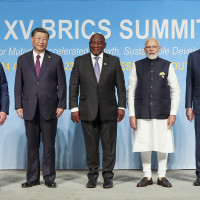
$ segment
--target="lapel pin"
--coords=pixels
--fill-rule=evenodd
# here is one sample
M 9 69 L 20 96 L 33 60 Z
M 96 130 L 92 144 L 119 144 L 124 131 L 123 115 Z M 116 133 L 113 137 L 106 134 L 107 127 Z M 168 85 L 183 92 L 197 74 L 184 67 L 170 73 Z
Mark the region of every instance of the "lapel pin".
M 165 73 L 164 72 L 160 72 L 159 75 L 160 77 L 161 75 L 163 79 L 165 75 Z
M 48 56 L 48 58 L 51 58 L 51 56 Z
M 104 63 L 105 66 L 108 64 Z

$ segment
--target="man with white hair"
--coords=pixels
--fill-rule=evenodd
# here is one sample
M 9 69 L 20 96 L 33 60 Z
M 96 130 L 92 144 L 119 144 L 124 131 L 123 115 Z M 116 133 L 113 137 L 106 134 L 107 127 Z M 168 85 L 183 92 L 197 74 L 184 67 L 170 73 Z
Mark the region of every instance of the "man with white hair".
M 180 91 L 177 78 L 172 65 L 169 61 L 159 58 L 159 53 L 161 48 L 158 41 L 154 38 L 150 38 L 146 40 L 144 50 L 147 57 L 144 59 L 137 61 L 133 67 L 129 77 L 128 94 L 128 104 L 130 121 L 130 125 L 133 129 L 133 152 L 141 152 L 141 158 L 143 167 L 144 177 L 137 185 L 137 187 L 143 187 L 153 184 L 151 168 L 151 155 L 152 151 L 157 151 L 158 163 L 158 177 L 157 184 L 166 187 L 173 187 L 166 177 L 167 161 L 168 153 L 174 152 L 173 133 L 172 127 L 176 120 L 176 116 L 179 104 L 180 96 Z

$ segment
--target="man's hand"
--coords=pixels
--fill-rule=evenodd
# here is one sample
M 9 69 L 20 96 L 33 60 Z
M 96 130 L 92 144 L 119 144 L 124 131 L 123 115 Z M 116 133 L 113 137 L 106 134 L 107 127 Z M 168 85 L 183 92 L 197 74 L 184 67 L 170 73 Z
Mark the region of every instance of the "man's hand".
M 4 124 L 4 123 L 7 118 L 7 113 L 3 112 L 0 112 L 0 126 Z
M 74 122 L 79 123 L 79 111 L 75 111 L 77 112 L 71 112 L 71 119 L 73 122 L 74 124 Z
M 24 109 L 20 108 L 18 109 L 17 110 L 17 114 L 22 120 L 23 118 L 23 110 Z
M 57 108 L 56 113 L 57 114 L 56 117 L 58 118 L 63 114 L 64 110 L 65 109 L 59 108 Z
M 187 108 L 186 113 L 187 118 L 191 123 L 194 117 L 194 112 L 192 108 Z
M 119 122 L 124 118 L 125 114 L 125 110 L 121 109 L 118 109 L 118 117 L 117 122 Z
M 170 115 L 168 118 L 167 124 L 169 129 L 173 126 L 176 120 L 176 116 L 174 115 Z
M 130 126 L 135 130 L 137 130 L 137 118 L 134 116 L 130 116 L 132 117 L 129 117 Z

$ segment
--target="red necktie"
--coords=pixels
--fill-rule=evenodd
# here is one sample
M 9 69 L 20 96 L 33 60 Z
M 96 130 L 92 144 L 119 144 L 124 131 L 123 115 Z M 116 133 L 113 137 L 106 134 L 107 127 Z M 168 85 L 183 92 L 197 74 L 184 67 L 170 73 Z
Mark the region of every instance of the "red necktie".
M 37 55 L 36 58 L 37 58 L 35 67 L 36 69 L 36 73 L 39 78 L 40 68 L 40 60 L 39 62 L 40 55 Z

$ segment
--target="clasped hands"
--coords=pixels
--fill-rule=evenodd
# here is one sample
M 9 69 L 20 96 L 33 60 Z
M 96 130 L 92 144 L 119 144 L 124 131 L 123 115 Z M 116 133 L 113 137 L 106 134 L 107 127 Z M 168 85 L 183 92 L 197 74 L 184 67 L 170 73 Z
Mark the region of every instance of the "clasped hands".
M 80 116 L 79 115 L 79 111 L 75 111 L 77 112 L 71 112 L 71 119 L 73 122 L 74 124 L 74 122 L 79 123 Z M 125 114 L 125 110 L 122 109 L 118 109 L 118 115 L 117 122 L 119 122 L 124 118 Z
M 135 116 L 131 116 L 129 119 L 130 125 L 134 130 L 137 130 L 137 118 Z M 175 115 L 171 115 L 168 117 L 167 124 L 169 129 L 173 126 L 176 120 L 176 116 Z
M 58 118 L 63 114 L 64 110 L 65 109 L 59 108 L 57 108 L 56 111 L 56 117 Z M 23 108 L 19 108 L 18 110 L 17 108 L 17 114 L 22 120 L 23 118 Z

